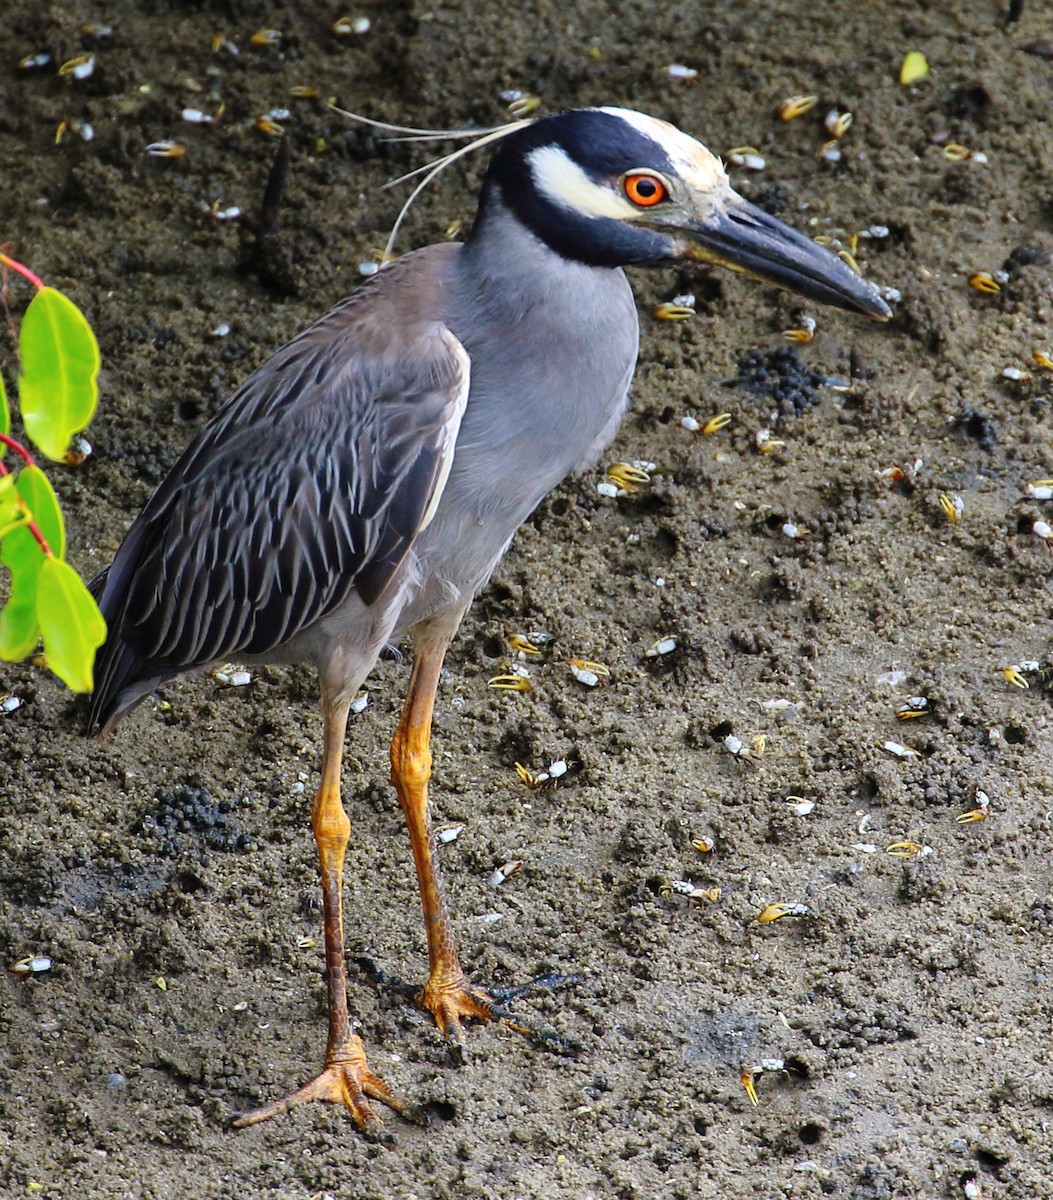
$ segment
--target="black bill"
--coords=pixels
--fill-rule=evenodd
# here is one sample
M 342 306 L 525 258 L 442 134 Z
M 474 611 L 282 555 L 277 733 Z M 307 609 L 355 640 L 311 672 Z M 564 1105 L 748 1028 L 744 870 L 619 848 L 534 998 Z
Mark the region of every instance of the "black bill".
M 880 321 L 891 319 L 892 312 L 876 288 L 834 253 L 735 194 L 731 203 L 718 209 L 696 225 L 682 231 L 687 237 L 684 253 L 686 257 L 718 264 L 815 301 L 862 314 Z

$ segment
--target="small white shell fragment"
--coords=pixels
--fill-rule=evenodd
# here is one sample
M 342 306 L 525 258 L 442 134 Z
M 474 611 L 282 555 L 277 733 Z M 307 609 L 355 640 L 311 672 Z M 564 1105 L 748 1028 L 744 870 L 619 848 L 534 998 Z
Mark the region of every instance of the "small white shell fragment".
M 522 860 L 512 860 L 503 864 L 493 872 L 489 880 L 490 885 L 496 887 L 500 886 L 513 874 L 519 870 L 522 865 Z
M 221 322 L 210 330 L 211 337 L 221 338 L 229 335 L 232 327 L 228 322 Z
M 919 752 L 912 748 L 907 747 L 900 743 L 893 741 L 887 741 L 882 744 L 882 748 L 894 756 L 900 759 L 919 756 Z
M 613 483 L 607 480 L 604 480 L 597 483 L 597 492 L 602 496 L 609 498 L 617 498 L 620 489 Z
M 88 79 L 93 73 L 95 68 L 95 56 L 86 56 L 83 61 L 78 62 L 66 73 L 71 77 L 78 80 Z
M 0 712 L 7 714 L 15 711 L 22 706 L 23 702 L 21 698 L 12 695 L 4 697 L 0 702 Z
M 1045 500 L 1053 498 L 1053 485 L 1045 484 L 1033 484 L 1029 483 L 1026 487 L 1028 495 L 1035 499 L 1040 499 Z
M 670 636 L 656 641 L 645 653 L 645 657 L 657 657 L 668 654 L 675 650 L 678 644 L 676 637 Z
M 832 108 L 825 117 L 824 123 L 828 131 L 836 138 L 841 137 L 851 126 L 853 117 L 851 112 L 843 112 Z
M 761 702 L 761 707 L 770 712 L 782 712 L 787 710 L 793 706 L 793 702 L 785 698 L 776 698 L 767 700 Z
M 591 688 L 597 686 L 599 679 L 598 675 L 592 671 L 571 664 L 570 669 L 575 679 L 582 684 Z
M 179 157 L 185 154 L 185 150 L 178 142 L 171 140 L 149 143 L 145 148 L 145 153 L 150 156 L 157 157 Z
M 730 734 L 723 739 L 723 746 L 733 755 L 738 756 L 742 754 L 744 747 L 743 741 L 734 735 Z
M 10 969 L 12 973 L 24 976 L 31 974 L 46 972 L 52 968 L 52 959 L 46 956 L 34 955 L 19 960 L 11 965 Z
M 368 32 L 371 27 L 371 22 L 369 18 L 364 16 L 351 17 L 347 16 L 340 18 L 334 22 L 331 28 L 333 33 L 339 36 L 353 35 L 360 36 Z
M 683 64 L 674 63 L 668 65 L 666 69 L 667 74 L 673 79 L 692 80 L 698 77 L 698 71 Z
M 363 691 L 352 700 L 350 707 L 350 712 L 357 715 L 366 709 L 369 703 L 369 695 L 368 691 Z
M 464 825 L 458 825 L 441 830 L 437 835 L 438 842 L 443 845 L 451 843 L 457 839 L 463 831 L 465 827 Z
M 248 1010 L 248 1001 L 242 1000 L 235 1003 L 232 1007 L 232 1011 L 237 1012 L 242 1012 Z
M 681 427 L 690 432 L 697 432 L 699 428 L 699 422 L 692 416 L 685 416 L 681 418 L 680 423 Z
M 1034 534 L 1044 540 L 1048 540 L 1053 534 L 1053 527 L 1048 523 L 1042 520 L 1034 521 L 1033 530 Z
M 873 854 L 877 852 L 878 848 L 874 843 L 854 843 L 851 847 L 852 849 L 865 854 Z
M 815 805 L 814 801 L 808 800 L 800 800 L 792 804 L 792 809 L 796 816 L 808 816 L 814 811 Z
M 228 663 L 221 667 L 214 669 L 211 673 L 214 679 L 223 686 L 230 687 L 242 687 L 248 685 L 252 679 L 252 673 L 243 667 Z
M 749 170 L 758 171 L 764 170 L 766 166 L 766 161 L 764 157 L 757 153 L 748 152 L 744 153 L 731 153 L 728 157 L 729 161 L 735 165 L 741 166 Z

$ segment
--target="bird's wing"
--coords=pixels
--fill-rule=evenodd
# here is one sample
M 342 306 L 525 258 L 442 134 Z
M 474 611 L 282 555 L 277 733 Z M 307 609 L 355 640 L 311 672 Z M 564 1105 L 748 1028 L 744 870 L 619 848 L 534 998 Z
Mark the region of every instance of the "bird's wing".
M 239 390 L 195 440 L 138 519 L 96 591 L 112 632 L 98 664 L 95 708 L 100 714 L 134 673 L 170 674 L 242 653 L 265 654 L 337 607 L 354 587 L 368 605 L 378 600 L 414 539 L 433 514 L 447 479 L 469 388 L 470 361 L 462 345 L 445 326 L 433 322 L 361 345 L 338 334 L 341 309 L 330 315 L 338 329 L 327 332 L 325 319 L 280 351 Z

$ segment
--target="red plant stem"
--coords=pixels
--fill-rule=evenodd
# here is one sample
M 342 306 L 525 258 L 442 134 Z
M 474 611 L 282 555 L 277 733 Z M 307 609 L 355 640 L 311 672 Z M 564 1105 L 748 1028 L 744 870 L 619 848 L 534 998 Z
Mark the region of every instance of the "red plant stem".
M 5 434 L 0 434 L 0 443 L 6 446 L 19 455 L 27 466 L 35 466 L 34 460 L 29 452 L 21 443 Z M 36 522 L 30 517 L 24 524 L 39 545 L 46 557 L 54 557 L 54 553 Z M 4 464 L 0 461 L 0 478 L 11 474 Z
M 35 466 L 35 462 L 29 451 L 19 442 L 8 435 L 0 433 L 0 443 L 7 447 L 20 456 L 27 466 Z
M 20 274 L 31 283 L 39 290 L 44 289 L 45 285 L 41 279 L 27 267 L 6 255 L 0 251 L 0 262 L 5 266 L 10 268 Z

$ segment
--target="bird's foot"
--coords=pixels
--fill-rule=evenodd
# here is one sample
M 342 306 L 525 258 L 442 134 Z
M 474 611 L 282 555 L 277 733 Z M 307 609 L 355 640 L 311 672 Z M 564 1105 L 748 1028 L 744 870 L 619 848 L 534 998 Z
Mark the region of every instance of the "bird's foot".
M 418 1124 L 428 1124 L 427 1114 L 416 1106 L 396 1096 L 384 1081 L 369 1069 L 361 1039 L 352 1034 L 349 1042 L 328 1054 L 325 1067 L 318 1075 L 301 1087 L 281 1098 L 255 1109 L 237 1114 L 231 1119 L 231 1126 L 244 1128 L 270 1119 L 306 1102 L 318 1100 L 341 1104 L 347 1109 L 364 1134 L 372 1140 L 393 1144 L 396 1138 L 386 1130 L 369 1100 L 380 1101 L 403 1117 Z
M 578 976 L 545 975 L 518 987 L 488 988 L 473 984 L 463 973 L 438 981 L 431 979 L 422 987 L 410 985 L 386 972 L 366 956 L 355 961 L 375 986 L 398 993 L 418 1003 L 432 1014 L 441 1033 L 456 1060 L 463 1061 L 466 1049 L 465 1020 L 477 1020 L 481 1022 L 500 1021 L 509 1028 L 526 1035 L 550 1049 L 566 1054 L 574 1054 L 582 1049 L 581 1043 L 563 1036 L 550 1027 L 513 1013 L 507 1006 L 508 1002 L 535 991 L 552 989 L 577 981 Z

